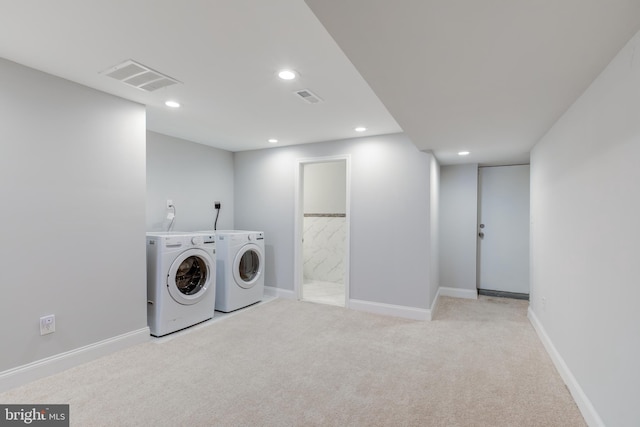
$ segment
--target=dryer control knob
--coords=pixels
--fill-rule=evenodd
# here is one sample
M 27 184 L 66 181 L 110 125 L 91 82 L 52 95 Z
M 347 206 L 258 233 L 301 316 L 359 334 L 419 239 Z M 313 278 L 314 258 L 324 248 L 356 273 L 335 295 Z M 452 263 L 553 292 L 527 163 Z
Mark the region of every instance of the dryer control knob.
M 254 237 L 250 234 L 247 236 L 249 241 L 255 240 L 254 239 Z
M 202 245 L 204 242 L 204 238 L 201 236 L 194 236 L 196 237 L 192 237 L 191 242 L 195 245 Z

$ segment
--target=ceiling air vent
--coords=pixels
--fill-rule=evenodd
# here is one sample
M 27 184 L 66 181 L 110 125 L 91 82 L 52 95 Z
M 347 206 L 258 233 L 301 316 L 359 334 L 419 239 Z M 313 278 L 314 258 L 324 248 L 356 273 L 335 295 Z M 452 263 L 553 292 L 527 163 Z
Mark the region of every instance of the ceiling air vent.
M 309 90 L 307 89 L 302 89 L 304 90 L 299 90 L 294 92 L 297 96 L 306 102 L 312 104 L 316 104 L 322 102 L 322 99 Z
M 179 83 L 179 81 L 156 71 L 132 60 L 131 59 L 100 73 L 121 81 L 126 84 L 148 92 L 151 92 L 164 87 Z

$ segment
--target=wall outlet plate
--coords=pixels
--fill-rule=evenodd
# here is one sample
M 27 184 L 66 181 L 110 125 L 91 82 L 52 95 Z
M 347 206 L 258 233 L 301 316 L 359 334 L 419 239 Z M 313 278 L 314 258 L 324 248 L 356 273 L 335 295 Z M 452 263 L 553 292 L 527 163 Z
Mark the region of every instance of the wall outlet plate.
M 55 332 L 55 315 L 48 315 L 40 318 L 40 334 L 43 335 L 49 334 Z

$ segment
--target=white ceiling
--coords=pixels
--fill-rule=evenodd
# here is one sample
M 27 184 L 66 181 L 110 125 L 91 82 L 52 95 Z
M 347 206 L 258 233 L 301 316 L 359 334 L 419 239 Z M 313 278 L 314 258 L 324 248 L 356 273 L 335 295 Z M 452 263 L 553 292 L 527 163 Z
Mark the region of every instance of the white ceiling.
M 272 147 L 265 141 L 273 137 L 288 145 L 404 131 L 420 149 L 433 151 L 443 164 L 466 162 L 500 164 L 527 161 L 529 149 L 572 103 L 640 27 L 640 0 L 348 0 L 129 0 L 0 0 L 0 57 L 147 105 L 147 127 L 154 131 L 232 151 Z M 179 80 L 183 83 L 148 93 L 127 86 L 99 73 L 130 58 Z M 310 89 L 325 101 L 319 105 L 308 105 L 292 93 L 299 89 Z M 301 75 L 296 81 L 284 82 L 275 77 L 278 69 L 291 67 Z M 180 101 L 183 107 L 174 111 L 163 105 L 168 98 Z M 473 152 L 465 159 L 454 154 L 464 148 Z M 369 129 L 361 135 L 352 130 L 361 124 Z M 331 34 L 326 31 L 307 3 Z
M 266 140 L 277 137 L 280 146 L 403 131 L 302 0 L 0 0 L 0 57 L 113 94 L 147 105 L 147 125 L 150 130 L 233 151 L 272 147 Z M 149 93 L 125 85 L 100 73 L 128 59 L 132 59 L 184 83 Z M 320 104 L 307 104 L 292 92 L 300 89 L 309 89 L 325 101 Z M 301 75 L 296 81 L 282 81 L 277 76 L 277 70 L 291 67 Z M 171 110 L 163 104 L 169 97 L 183 104 L 179 110 Z M 368 130 L 363 133 L 354 132 L 355 126 L 365 126 Z
M 640 27 L 640 0 L 306 0 L 314 12 L 414 143 L 423 150 L 432 150 L 442 164 L 474 161 L 483 164 L 500 164 L 526 162 L 531 148 L 582 93 Z M 472 154 L 464 159 L 457 156 L 458 150 L 469 150 Z

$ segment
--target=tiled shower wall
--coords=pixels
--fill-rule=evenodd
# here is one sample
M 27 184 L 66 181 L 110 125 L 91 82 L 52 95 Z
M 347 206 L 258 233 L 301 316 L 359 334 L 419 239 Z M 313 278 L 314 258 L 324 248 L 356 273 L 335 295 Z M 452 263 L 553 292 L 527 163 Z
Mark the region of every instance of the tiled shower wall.
M 346 219 L 344 214 L 305 214 L 303 226 L 303 268 L 304 280 L 314 280 L 338 283 L 344 283 L 345 266 L 344 262 L 346 238 Z

